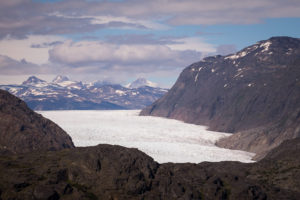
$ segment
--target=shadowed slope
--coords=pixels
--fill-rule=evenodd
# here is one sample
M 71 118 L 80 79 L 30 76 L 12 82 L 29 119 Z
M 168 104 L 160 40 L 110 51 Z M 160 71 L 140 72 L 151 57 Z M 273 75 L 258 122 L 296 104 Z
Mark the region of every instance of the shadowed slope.
M 25 103 L 21 100 L 5 91 L 1 90 L 0 91 L 0 151 L 5 152 L 21 153 L 30 152 L 36 150 L 60 150 L 66 148 L 73 148 L 74 146 L 71 137 L 53 122 L 45 118 L 29 109 Z

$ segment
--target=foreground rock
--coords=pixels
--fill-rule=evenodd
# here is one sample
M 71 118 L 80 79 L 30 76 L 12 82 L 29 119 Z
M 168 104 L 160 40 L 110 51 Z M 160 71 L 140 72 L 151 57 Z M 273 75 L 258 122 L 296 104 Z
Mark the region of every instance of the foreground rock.
M 299 199 L 300 193 L 300 154 L 300 140 L 296 139 L 283 144 L 269 154 L 267 158 L 257 163 L 251 164 L 246 164 L 235 162 L 205 163 L 197 164 L 158 164 L 150 157 L 136 149 L 130 149 L 118 146 L 106 145 L 100 145 L 93 147 L 67 149 L 56 152 L 33 153 L 11 156 L 0 156 L 0 199 L 225 199 Z
M 140 115 L 148 115 L 172 118 L 187 122 L 209 126 L 212 130 L 235 133 L 234 135 L 219 142 L 218 145 L 226 148 L 239 149 L 254 152 L 258 154 L 257 159 L 261 158 L 271 149 L 279 145 L 283 140 L 300 137 L 300 39 L 285 37 L 275 37 L 268 40 L 259 42 L 240 51 L 233 55 L 209 57 L 197 63 L 192 64 L 183 71 L 175 84 L 167 94 L 153 104 L 142 111 Z
M 72 141 L 69 135 L 54 123 L 29 109 L 25 103 L 21 100 L 5 91 L 1 90 L 0 91 L 0 153 L 22 153 L 34 151 L 39 150 L 39 151 L 54 150 L 60 150 L 66 148 L 73 148 L 74 146 Z

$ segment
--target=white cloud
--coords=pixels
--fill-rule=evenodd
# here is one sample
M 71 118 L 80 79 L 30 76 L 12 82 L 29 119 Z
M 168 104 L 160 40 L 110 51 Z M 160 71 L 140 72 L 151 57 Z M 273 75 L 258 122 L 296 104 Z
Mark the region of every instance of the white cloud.
M 174 50 L 178 50 L 183 51 L 188 50 L 192 50 L 205 53 L 212 53 L 216 52 L 216 48 L 211 44 L 204 42 L 203 39 L 202 39 L 198 37 L 189 37 L 185 38 L 176 39 L 172 40 L 176 43 L 171 44 L 168 44 L 167 46 Z
M 178 57 L 179 52 L 171 50 L 169 47 L 162 45 L 140 44 L 130 45 L 124 44 L 120 45 L 107 43 L 103 42 L 93 41 L 87 41 L 73 42 L 69 40 L 62 44 L 55 46 L 50 52 L 51 60 L 61 63 L 70 64 L 84 63 L 101 62 L 110 62 L 115 63 L 128 64 L 146 62 L 163 62 Z
M 31 62 L 35 64 L 42 64 L 47 63 L 49 58 L 49 54 L 48 51 L 53 47 L 50 45 L 46 45 L 51 43 L 60 41 L 60 42 L 64 40 L 64 38 L 58 36 L 44 35 L 31 35 L 24 39 L 18 39 L 10 38 L 9 36 L 1 40 L 0 41 L 0 54 L 3 55 L 7 56 L 16 60 L 21 60 L 25 59 L 26 61 Z M 43 48 L 37 48 L 34 46 L 40 46 Z
M 118 26 L 125 28 L 123 27 L 136 28 L 144 28 L 156 30 L 162 30 L 170 28 L 168 26 L 161 23 L 158 23 L 154 21 L 148 20 L 144 20 L 136 19 L 124 16 L 103 15 L 81 15 L 83 16 L 77 15 L 67 15 L 57 12 L 56 12 L 54 13 L 49 14 L 49 16 L 55 16 L 60 18 L 75 19 L 88 19 L 91 25 L 105 25 L 113 23 L 119 23 L 123 24 Z

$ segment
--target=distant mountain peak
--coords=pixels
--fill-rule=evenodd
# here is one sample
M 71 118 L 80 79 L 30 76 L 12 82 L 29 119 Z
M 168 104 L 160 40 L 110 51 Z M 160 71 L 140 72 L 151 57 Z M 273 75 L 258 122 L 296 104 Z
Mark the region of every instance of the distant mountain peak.
M 53 80 L 52 82 L 55 83 L 60 83 L 65 81 L 69 81 L 69 78 L 66 76 L 61 75 L 57 75 Z
M 35 76 L 30 76 L 27 80 L 22 83 L 24 85 L 28 85 L 41 83 L 45 83 L 46 81 L 40 79 Z
M 66 110 L 73 109 L 77 110 L 106 109 L 140 109 L 152 103 L 167 92 L 167 90 L 162 88 L 150 87 L 129 88 L 118 84 L 105 81 L 99 82 L 89 82 L 83 83 L 80 81 L 74 81 L 70 80 L 66 77 L 59 75 L 52 82 L 48 82 L 41 80 L 34 76 L 30 77 L 22 85 L 0 85 L 0 89 L 4 89 L 21 98 L 33 109 L 38 110 Z M 137 86 L 145 86 L 143 85 L 153 86 L 153 83 L 143 79 L 142 85 L 134 85 Z
M 128 88 L 137 88 L 145 86 L 153 87 L 157 87 L 157 83 L 154 83 L 144 78 L 139 78 L 137 79 L 133 82 L 132 83 L 127 85 Z

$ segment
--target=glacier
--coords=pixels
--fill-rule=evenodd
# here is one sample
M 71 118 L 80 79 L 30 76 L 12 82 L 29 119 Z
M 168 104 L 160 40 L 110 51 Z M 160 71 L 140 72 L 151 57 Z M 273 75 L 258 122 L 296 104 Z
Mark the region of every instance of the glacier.
M 182 163 L 188 162 L 193 163 L 198 163 L 206 161 L 212 162 L 227 161 L 254 162 L 250 159 L 256 154 L 243 151 L 226 149 L 215 146 L 215 142 L 221 138 L 230 136 L 231 134 L 227 133 L 208 131 L 207 127 L 185 123 L 177 120 L 148 116 L 138 116 L 140 110 L 90 110 L 86 111 L 78 110 L 69 110 L 67 111 L 39 111 L 43 116 L 53 121 L 63 128 L 72 138 L 75 146 L 92 146 L 100 144 L 106 144 L 119 145 L 131 148 L 137 148 L 153 158 L 156 162 L 163 163 L 169 162 Z

